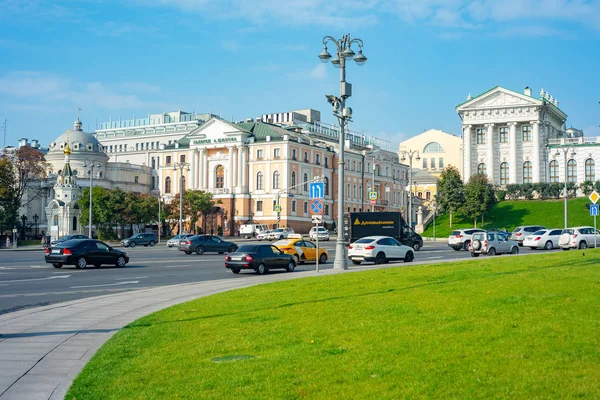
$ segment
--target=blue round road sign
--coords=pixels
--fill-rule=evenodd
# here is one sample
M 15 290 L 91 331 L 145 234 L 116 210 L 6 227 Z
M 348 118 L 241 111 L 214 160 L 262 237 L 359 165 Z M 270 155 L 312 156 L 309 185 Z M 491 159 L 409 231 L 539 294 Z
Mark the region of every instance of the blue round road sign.
M 318 215 L 323 214 L 324 206 L 323 201 L 320 199 L 315 199 L 311 200 L 310 205 L 311 214 L 316 215 L 314 214 Z

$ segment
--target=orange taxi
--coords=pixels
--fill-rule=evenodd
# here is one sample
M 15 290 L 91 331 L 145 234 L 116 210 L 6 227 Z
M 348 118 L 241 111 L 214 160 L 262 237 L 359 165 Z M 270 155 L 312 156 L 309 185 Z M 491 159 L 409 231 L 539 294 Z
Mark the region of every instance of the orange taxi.
M 298 264 L 302 264 L 306 261 L 316 261 L 317 257 L 317 250 L 316 246 L 313 242 L 306 240 L 299 234 L 290 234 L 287 239 L 283 239 L 275 242 L 272 244 L 285 253 L 292 255 L 296 258 Z M 323 248 L 319 246 L 319 264 L 325 264 L 328 259 L 328 252 Z

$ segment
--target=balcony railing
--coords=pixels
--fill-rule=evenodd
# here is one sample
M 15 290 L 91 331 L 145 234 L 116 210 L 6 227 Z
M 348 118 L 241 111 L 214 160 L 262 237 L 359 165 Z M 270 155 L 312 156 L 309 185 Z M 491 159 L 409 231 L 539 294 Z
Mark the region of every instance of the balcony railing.
M 229 188 L 211 188 L 207 190 L 209 191 L 208 192 L 212 194 L 229 194 L 230 192 Z

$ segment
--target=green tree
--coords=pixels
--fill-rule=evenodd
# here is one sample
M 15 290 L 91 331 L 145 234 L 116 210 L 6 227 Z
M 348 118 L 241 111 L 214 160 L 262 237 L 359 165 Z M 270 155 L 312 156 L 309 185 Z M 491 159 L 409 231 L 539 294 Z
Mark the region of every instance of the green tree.
M 11 161 L 6 157 L 1 157 L 0 160 L 0 233 L 15 226 L 18 214 L 18 203 L 16 200 L 15 185 L 16 187 L 16 175 Z
M 215 203 L 213 200 L 211 193 L 199 190 L 190 190 L 185 193 L 183 202 L 184 204 L 184 213 L 189 216 L 193 227 L 197 225 L 198 220 L 205 215 L 213 210 Z
M 449 212 L 449 221 L 450 227 L 452 227 L 453 215 L 456 212 L 460 209 L 464 202 L 464 186 L 457 168 L 453 166 L 450 166 L 445 168 L 441 175 L 438 185 L 436 199 L 440 212 Z
M 484 174 L 477 174 L 472 176 L 464 188 L 464 202 L 461 208 L 462 213 L 466 216 L 473 219 L 474 223 L 474 227 L 476 227 L 478 217 L 483 215 L 492 207 L 496 200 L 496 198 L 493 186 Z

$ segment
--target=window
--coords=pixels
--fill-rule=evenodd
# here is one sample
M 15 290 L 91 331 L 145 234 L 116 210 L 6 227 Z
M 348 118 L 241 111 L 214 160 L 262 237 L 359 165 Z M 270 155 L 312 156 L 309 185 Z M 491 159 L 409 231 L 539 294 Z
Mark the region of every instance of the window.
M 257 174 L 256 187 L 257 190 L 264 190 L 264 176 L 262 172 L 260 170 Z
M 183 176 L 181 178 L 181 193 L 184 193 L 186 189 L 186 178 L 187 177 Z
M 329 180 L 326 176 L 324 179 L 324 195 L 327 196 L 329 195 Z
M 304 162 L 308 162 L 309 161 L 308 157 L 308 153 L 306 152 L 304 152 Z
M 308 175 L 305 173 L 303 177 L 304 189 L 304 191 L 308 191 Z
M 509 141 L 509 128 L 507 127 L 500 127 L 499 130 L 499 135 L 500 143 L 508 143 Z
M 352 185 L 348 184 L 347 185 L 346 197 L 349 198 L 351 193 L 351 186 Z
M 296 212 L 296 201 L 292 201 L 291 204 L 291 210 L 292 212 Z
M 155 189 L 156 181 L 155 177 L 152 177 L 151 180 L 151 189 Z
M 166 156 L 166 163 L 169 167 L 171 164 L 171 158 L 172 160 L 171 156 Z
M 258 149 L 256 152 L 257 161 L 258 160 L 262 160 L 264 156 L 264 152 L 263 149 Z
M 585 160 L 585 180 L 594 182 L 595 180 L 595 163 L 593 159 L 589 158 Z
M 329 215 L 329 205 L 325 205 L 324 208 L 324 215 Z
M 171 193 L 171 179 L 170 177 L 166 177 L 165 180 L 165 190 L 164 188 L 165 193 Z
M 180 161 L 181 163 L 185 163 L 186 157 L 183 153 L 181 156 L 180 154 Z
M 523 126 L 522 129 L 522 141 L 525 142 L 531 142 L 531 126 Z
M 523 164 L 523 183 L 532 183 L 532 163 L 528 161 Z
M 315 163 L 316 165 L 320 165 L 320 155 L 318 154 L 316 154 L 316 158 Z
M 500 164 L 500 185 L 504 185 L 508 184 L 509 176 L 509 168 L 508 163 L 504 162 Z
M 139 176 L 134 176 L 134 183 L 139 183 Z
M 430 163 L 430 165 L 431 169 L 435 169 L 435 158 L 431 158 Z
M 293 173 L 292 171 L 291 180 L 291 185 L 292 187 L 296 186 L 296 175 L 295 170 Z
M 279 171 L 275 171 L 273 174 L 273 189 L 279 189 L 280 187 L 280 175 Z
M 486 129 L 484 128 L 477 128 L 476 131 L 476 138 L 477 144 L 486 144 Z
M 292 149 L 292 159 L 295 160 L 297 159 L 297 156 L 296 149 Z
M 423 163 L 422 165 L 423 169 L 427 169 L 427 164 L 428 166 L 427 160 L 428 159 L 424 157 L 423 159 Z
M 308 202 L 306 201 L 304 201 L 303 205 L 304 209 L 305 210 L 303 210 L 305 214 L 308 212 Z
M 277 206 L 277 201 L 275 200 L 273 200 L 272 203 L 272 210 L 275 210 L 276 204 Z
M 487 175 L 487 171 L 486 164 L 482 163 L 480 163 L 477 168 L 477 174 L 480 174 Z
M 275 159 L 279 159 L 280 157 L 280 148 L 275 148 L 274 151 L 274 157 Z
M 577 179 L 576 175 L 577 165 L 576 160 L 572 159 L 568 161 L 567 166 L 567 182 L 571 183 L 576 183 Z
M 324 166 L 327 167 L 328 167 L 328 157 L 325 157 L 324 160 Z
M 418 198 L 421 199 L 422 199 L 423 195 L 422 192 L 418 192 L 417 195 Z
M 353 185 L 353 198 L 356 199 L 357 197 L 357 186 L 355 185 Z
M 444 160 L 441 156 L 438 161 L 438 168 L 443 169 L 444 167 Z
M 113 152 L 113 147 L 114 146 L 110 145 L 110 149 L 109 152 Z
M 558 183 L 559 181 L 559 165 L 558 161 L 554 160 L 550 162 L 550 183 Z
M 156 161 L 154 157 L 153 156 L 151 163 L 152 161 L 152 169 L 156 169 Z
M 432 192 L 428 191 L 426 193 L 426 200 L 431 200 L 431 193 Z
M 140 150 L 139 149 L 139 143 L 136 143 L 136 151 Z
M 424 153 L 440 153 L 444 152 L 444 151 L 442 147 L 439 143 L 435 142 L 431 142 L 424 147 L 423 152 Z
M 261 200 L 256 202 L 256 211 L 258 212 L 262 212 L 263 210 L 263 201 Z
M 218 165 L 215 170 L 215 187 L 218 188 L 223 188 L 224 186 L 224 168 L 222 165 Z

